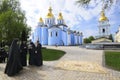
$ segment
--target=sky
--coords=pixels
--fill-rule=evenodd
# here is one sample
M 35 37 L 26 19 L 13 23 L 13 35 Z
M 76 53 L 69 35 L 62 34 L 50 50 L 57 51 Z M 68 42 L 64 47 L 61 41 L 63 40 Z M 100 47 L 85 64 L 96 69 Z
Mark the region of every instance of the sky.
M 20 0 L 22 11 L 24 9 L 27 20 L 27 24 L 32 27 L 33 32 L 39 22 L 39 18 L 42 17 L 44 21 L 47 15 L 49 6 L 53 7 L 52 8 L 52 12 L 57 20 L 57 19 L 59 12 L 61 12 L 63 16 L 65 23 L 71 30 L 75 30 L 83 33 L 84 38 L 91 36 L 97 36 L 98 34 L 98 22 L 100 15 L 100 13 L 102 9 L 102 4 L 101 0 L 97 0 L 99 4 L 95 4 L 95 2 L 90 2 L 89 8 L 86 8 L 80 7 L 74 2 L 77 0 Z M 118 30 L 120 23 L 120 12 L 118 12 L 120 9 L 117 5 L 113 4 L 113 6 L 110 10 L 106 10 L 105 12 L 106 16 L 109 20 L 110 26 L 110 32 L 111 34 L 115 34 Z M 91 0 L 93 1 L 95 0 Z

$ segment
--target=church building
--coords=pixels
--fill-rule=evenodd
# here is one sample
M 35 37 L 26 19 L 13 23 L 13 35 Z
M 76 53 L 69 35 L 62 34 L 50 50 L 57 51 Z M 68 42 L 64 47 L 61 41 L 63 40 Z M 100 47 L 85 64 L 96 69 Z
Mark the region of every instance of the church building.
M 83 43 L 82 39 L 83 41 L 83 36 L 82 32 L 78 32 L 70 30 L 66 24 L 65 25 L 62 13 L 59 13 L 58 15 L 57 22 L 52 12 L 52 8 L 50 7 L 49 6 L 48 13 L 46 16 L 46 17 L 44 22 L 42 18 L 40 18 L 40 19 L 37 26 L 32 35 L 32 41 L 35 42 L 38 40 L 39 40 L 39 42 L 43 45 L 48 45 L 52 46 L 56 45 L 60 46 L 75 45 L 81 45 Z

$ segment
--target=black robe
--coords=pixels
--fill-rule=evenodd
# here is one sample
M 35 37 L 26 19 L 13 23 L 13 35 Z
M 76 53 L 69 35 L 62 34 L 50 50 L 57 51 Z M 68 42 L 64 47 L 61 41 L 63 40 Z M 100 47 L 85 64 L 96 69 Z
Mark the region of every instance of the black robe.
M 43 61 L 41 48 L 42 48 L 41 44 L 37 44 L 37 46 L 35 46 L 34 61 L 34 65 L 39 66 L 43 65 Z
M 0 63 L 5 62 L 5 58 L 7 57 L 7 54 L 4 48 L 3 42 L 1 43 L 0 44 Z
M 34 52 L 35 46 L 33 42 L 30 42 L 29 47 L 28 45 L 29 53 L 29 65 L 34 65 L 34 57 L 33 59 L 34 55 Z
M 11 45 L 9 52 L 8 60 L 6 66 L 5 70 L 5 74 L 9 75 L 7 76 L 13 76 L 17 74 L 15 73 L 18 73 L 21 69 L 22 71 L 22 67 L 20 59 L 20 49 L 18 44 L 17 43 L 18 39 L 14 39 Z
M 27 64 L 27 47 L 26 43 L 22 43 L 20 46 L 20 49 L 21 61 L 22 66 L 26 66 Z
M 0 46 L 0 63 L 2 63 L 3 59 L 2 48 Z
M 5 62 L 5 60 L 7 57 L 7 53 L 4 48 L 0 48 L 0 63 Z

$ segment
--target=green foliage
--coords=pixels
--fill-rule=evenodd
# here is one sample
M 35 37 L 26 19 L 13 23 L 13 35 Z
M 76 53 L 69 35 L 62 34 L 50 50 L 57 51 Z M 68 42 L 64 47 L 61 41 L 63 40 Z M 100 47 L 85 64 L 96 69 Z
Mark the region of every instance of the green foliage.
M 120 70 L 120 52 L 110 51 L 105 51 L 105 64 L 109 67 L 116 70 Z
M 96 39 L 92 36 L 90 36 L 89 39 L 91 41 Z
M 51 61 L 60 59 L 65 53 L 64 51 L 59 50 L 47 49 L 43 48 L 42 51 L 43 56 L 43 60 L 47 61 Z
M 44 62 L 45 61 L 52 61 L 60 59 L 63 55 L 64 57 L 65 52 L 64 51 L 51 49 L 42 48 L 42 53 Z M 29 52 L 27 55 L 27 61 L 29 58 Z
M 94 40 L 96 39 L 92 36 L 88 37 L 90 38 L 84 38 L 84 43 L 90 43 Z
M 10 44 L 13 39 L 14 38 L 18 38 L 20 39 L 22 31 L 25 30 L 27 32 L 27 36 L 28 35 L 31 29 L 28 27 L 27 27 L 25 15 L 23 11 L 21 10 L 19 1 L 15 0 L 2 0 L 0 4 L 0 42 L 3 40 L 9 44 Z
M 101 1 L 103 4 L 102 8 L 105 9 L 110 9 L 113 4 L 115 3 L 119 5 L 120 1 L 120 0 L 101 0 Z M 76 3 L 80 6 L 84 7 L 88 7 L 91 1 L 94 1 L 95 4 L 100 4 L 100 1 L 98 0 L 76 0 Z
M 84 38 L 84 43 L 90 43 L 91 42 L 88 38 Z
M 91 0 L 77 0 L 76 3 L 80 6 L 82 6 L 87 7 Z
M 110 34 L 109 39 L 113 41 L 112 42 L 114 41 L 113 38 L 112 34 Z

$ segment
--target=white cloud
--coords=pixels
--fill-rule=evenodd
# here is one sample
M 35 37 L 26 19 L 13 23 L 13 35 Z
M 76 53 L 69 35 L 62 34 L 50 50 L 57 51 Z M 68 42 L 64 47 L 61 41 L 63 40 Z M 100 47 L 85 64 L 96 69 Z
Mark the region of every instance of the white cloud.
M 75 0 L 70 0 L 72 1 L 68 0 L 20 0 L 22 9 L 26 11 L 27 18 L 32 17 L 34 17 L 32 18 L 36 21 L 38 21 L 38 20 L 40 16 L 45 17 L 46 13 L 47 15 L 48 7 L 51 5 L 53 9 L 53 13 L 57 15 L 54 16 L 57 16 L 60 11 L 64 13 L 63 16 L 64 14 L 65 21 L 69 21 L 73 23 L 72 20 L 76 20 L 75 17 L 77 15 L 84 17 L 82 18 L 86 20 L 87 20 L 91 19 L 96 12 L 96 10 L 98 15 L 98 8 L 96 7 L 93 11 L 89 10 L 86 10 L 77 6 L 75 3 Z M 64 12 L 62 11 L 66 10 L 70 12 L 71 13 Z M 36 9 L 38 12 L 39 13 L 35 13 Z M 28 20 L 29 22 L 29 19 Z
M 86 29 L 85 31 L 84 29 L 83 36 L 86 37 L 93 36 L 97 36 L 98 32 L 99 31 L 95 31 L 94 29 L 94 31 L 90 29 Z
M 32 28 L 33 29 L 34 29 L 38 22 L 40 17 L 42 17 L 44 20 L 48 11 L 49 6 L 52 6 L 54 16 L 57 18 L 57 17 L 60 11 L 61 13 L 62 11 L 64 19 L 66 24 L 70 27 L 74 27 L 73 26 L 81 23 L 83 21 L 81 20 L 88 21 L 89 21 L 95 17 L 99 18 L 98 17 L 98 16 L 100 13 L 101 9 L 101 5 L 102 5 L 101 0 L 99 0 L 97 1 L 101 4 L 96 5 L 95 6 L 94 2 L 91 2 L 90 7 L 93 7 L 89 9 L 83 9 L 85 8 L 77 7 L 79 6 L 75 4 L 75 0 L 20 0 L 22 9 L 25 10 L 27 19 L 27 24 L 31 26 Z M 88 30 L 84 31 L 84 33 L 88 32 L 90 32 L 86 34 L 89 35 L 91 34 L 92 35 L 94 31 L 91 29 L 92 30 Z

